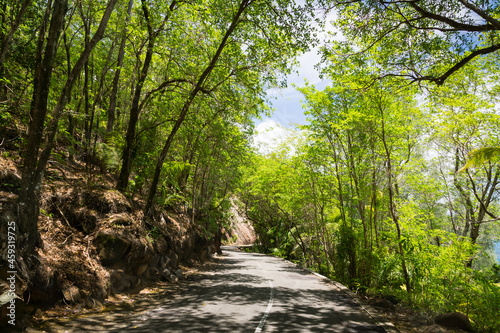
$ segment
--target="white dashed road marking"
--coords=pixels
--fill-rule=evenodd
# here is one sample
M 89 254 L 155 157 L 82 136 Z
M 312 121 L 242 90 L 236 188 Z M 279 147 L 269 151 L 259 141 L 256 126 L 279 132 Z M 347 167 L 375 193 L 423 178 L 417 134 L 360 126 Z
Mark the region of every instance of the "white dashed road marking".
M 273 305 L 274 297 L 274 290 L 272 282 L 269 279 L 270 291 L 270 299 L 268 305 L 260 322 L 257 328 L 256 327 L 255 333 L 259 333 L 262 332 L 264 326 L 267 318 Z

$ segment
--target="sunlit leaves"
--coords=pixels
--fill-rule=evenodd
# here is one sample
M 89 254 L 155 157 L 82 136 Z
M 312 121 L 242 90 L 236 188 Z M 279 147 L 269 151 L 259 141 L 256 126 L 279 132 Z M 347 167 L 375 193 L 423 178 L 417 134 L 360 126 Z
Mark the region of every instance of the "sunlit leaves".
M 486 2 L 476 8 L 469 7 L 461 1 L 378 1 L 338 1 L 336 8 L 340 11 L 339 18 L 334 25 L 362 52 L 369 50 L 377 54 L 377 62 L 385 71 L 384 75 L 402 76 L 414 81 L 429 80 L 441 84 L 457 70 L 461 69 L 469 60 L 477 56 L 494 52 L 498 49 L 498 32 L 500 25 L 495 21 L 498 4 L 494 2 Z

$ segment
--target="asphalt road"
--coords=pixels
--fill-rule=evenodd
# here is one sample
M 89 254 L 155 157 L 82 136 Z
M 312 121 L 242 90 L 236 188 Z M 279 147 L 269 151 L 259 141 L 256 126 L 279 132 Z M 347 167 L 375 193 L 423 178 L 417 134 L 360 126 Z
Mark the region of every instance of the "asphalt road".
M 281 259 L 259 254 L 241 252 L 232 247 L 224 247 L 224 256 L 216 258 L 216 263 L 210 269 L 188 278 L 177 291 L 169 296 L 158 295 L 144 299 L 133 309 L 125 311 L 123 309 L 95 315 L 79 317 L 45 324 L 42 331 L 51 332 L 249 332 L 387 332 L 350 297 L 333 284 L 290 263 Z M 30 332 L 42 332 L 37 329 Z

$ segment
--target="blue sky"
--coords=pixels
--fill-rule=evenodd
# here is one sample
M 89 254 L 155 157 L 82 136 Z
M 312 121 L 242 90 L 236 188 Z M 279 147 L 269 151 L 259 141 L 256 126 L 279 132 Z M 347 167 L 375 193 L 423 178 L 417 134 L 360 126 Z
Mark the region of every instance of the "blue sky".
M 256 121 L 256 130 L 257 134 L 254 137 L 254 141 L 260 152 L 265 153 L 272 151 L 279 143 L 289 135 L 290 130 L 296 128 L 297 125 L 305 125 L 307 121 L 302 105 L 303 95 L 292 85 L 303 86 L 305 80 L 319 88 L 326 86 L 327 82 L 320 79 L 317 72 L 313 67 L 319 62 L 320 57 L 317 53 L 317 48 L 300 57 L 300 66 L 298 69 L 298 74 L 292 74 L 287 79 L 288 87 L 284 89 L 273 89 L 268 92 L 273 109 L 275 109 L 271 117 Z
M 284 89 L 272 89 L 268 91 L 268 95 L 271 101 L 271 105 L 275 110 L 271 117 L 260 120 L 256 120 L 256 129 L 257 133 L 254 137 L 255 144 L 261 147 L 260 152 L 268 152 L 287 136 L 290 129 L 294 129 L 298 125 L 305 125 L 307 121 L 302 105 L 303 96 L 294 86 L 304 86 L 305 79 L 311 84 L 315 85 L 317 89 L 323 89 L 328 85 L 329 81 L 320 79 L 318 73 L 315 67 L 320 61 L 319 48 L 314 48 L 298 58 L 299 66 L 296 73 L 289 75 L 287 78 L 288 87 Z M 327 19 L 329 22 L 335 18 L 335 14 L 331 13 Z M 319 38 L 324 38 L 325 34 L 321 33 Z M 332 30 L 332 28 L 327 28 L 327 30 Z
M 495 245 L 495 254 L 497 258 L 497 260 L 500 264 L 500 241 L 498 241 Z

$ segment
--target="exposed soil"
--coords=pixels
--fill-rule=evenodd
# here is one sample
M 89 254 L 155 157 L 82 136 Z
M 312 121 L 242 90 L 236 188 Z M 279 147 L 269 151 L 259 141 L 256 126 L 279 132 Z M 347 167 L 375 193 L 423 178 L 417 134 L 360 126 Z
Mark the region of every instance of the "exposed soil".
M 16 282 L 16 322 L 19 328 L 29 326 L 31 318 L 39 318 L 45 316 L 64 316 L 70 313 L 101 310 L 109 302 L 118 301 L 123 293 L 139 293 L 155 287 L 159 283 L 176 283 L 188 267 L 202 263 L 214 253 L 213 242 L 196 222 L 192 223 L 185 207 L 177 207 L 155 213 L 154 218 L 144 223 L 141 209 L 143 202 L 140 196 L 129 197 L 114 189 L 115 180 L 113 174 L 101 172 L 79 160 L 60 159 L 49 163 L 44 181 L 40 208 L 39 229 L 44 248 L 37 250 L 39 264 L 30 282 L 18 275 Z M 17 209 L 16 203 L 20 187 L 21 175 L 20 165 L 22 161 L 17 151 L 0 149 L 0 233 L 6 235 L 7 222 L 16 219 Z M 0 241 L 0 295 L 7 291 L 7 266 L 4 261 L 7 253 L 7 241 Z M 3 305 L 0 314 L 0 327 L 6 324 L 7 305 Z M 65 154 L 56 152 L 57 157 Z

